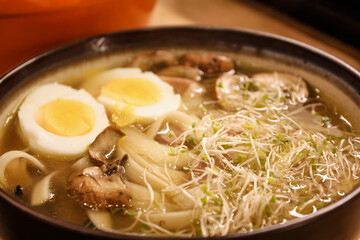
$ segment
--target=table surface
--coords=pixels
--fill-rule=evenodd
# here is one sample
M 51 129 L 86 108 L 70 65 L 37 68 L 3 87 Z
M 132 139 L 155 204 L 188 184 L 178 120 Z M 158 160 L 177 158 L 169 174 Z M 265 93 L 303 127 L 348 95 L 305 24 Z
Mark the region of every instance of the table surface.
M 360 71 L 360 52 L 359 50 L 313 28 L 291 18 L 271 8 L 249 0 L 188 0 L 157 0 L 157 3 L 152 14 L 149 25 L 154 26 L 187 25 L 208 25 L 245 28 L 272 33 L 291 38 L 306 43 L 337 57 Z M 353 240 L 360 240 L 360 226 L 358 229 L 354 228 L 359 232 L 358 236 Z

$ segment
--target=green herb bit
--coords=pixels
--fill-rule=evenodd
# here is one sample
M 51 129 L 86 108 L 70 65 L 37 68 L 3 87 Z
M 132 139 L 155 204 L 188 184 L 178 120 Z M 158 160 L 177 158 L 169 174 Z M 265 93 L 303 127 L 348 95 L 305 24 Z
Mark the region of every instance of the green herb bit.
M 264 94 L 261 100 L 264 102 L 268 99 L 269 95 L 268 94 Z
M 205 194 L 211 197 L 212 198 L 216 197 L 214 196 L 216 195 L 212 192 L 210 191 L 208 191 L 207 186 L 203 185 L 201 188 Z
M 314 164 L 311 164 L 311 166 L 312 170 L 316 170 L 317 168 L 316 164 L 312 163 Z
M 148 230 L 149 228 L 150 227 L 146 224 L 142 224 L 140 227 L 141 230 Z
M 249 89 L 250 83 L 251 82 L 246 82 L 245 87 L 244 85 L 243 90 L 247 91 Z
M 188 137 L 186 141 L 189 146 L 194 146 L 195 144 L 195 142 L 193 138 L 191 137 L 189 137 L 189 139 Z
M 201 197 L 200 200 L 202 204 L 202 206 L 206 206 L 207 204 L 207 197 L 205 196 L 203 197 Z
M 224 149 L 225 150 L 233 147 L 233 145 L 229 144 L 224 144 L 222 145 L 221 145 Z
M 206 113 L 208 110 L 203 106 L 201 106 L 200 109 L 203 113 Z
M 183 171 L 188 174 L 192 171 L 189 170 L 191 169 L 187 167 L 183 167 Z
M 175 132 L 174 134 L 173 130 L 170 130 L 168 134 L 169 137 L 171 138 L 175 136 Z
M 265 208 L 264 209 L 264 214 L 269 217 L 270 216 L 272 215 L 272 210 L 269 204 L 266 204 Z
M 267 156 L 265 152 L 261 151 L 259 151 L 257 152 L 260 159 L 266 159 Z
M 259 121 L 257 118 L 256 123 L 259 125 L 261 125 L 260 119 Z
M 312 135 L 310 135 L 310 142 L 312 143 L 313 147 L 316 151 L 318 151 L 317 144 L 314 140 Z
M 215 199 L 214 201 L 217 205 L 222 206 L 223 206 L 223 203 L 221 199 Z
M 268 180 L 275 188 L 275 182 L 273 178 L 268 178 Z
M 222 82 L 220 82 L 216 85 L 218 86 L 216 87 L 223 88 L 223 86 Z
M 224 191 L 226 192 L 224 192 L 226 196 L 227 194 L 228 198 L 233 198 L 233 196 L 232 192 L 228 189 L 226 190 Z
M 194 154 L 198 155 L 202 152 L 198 150 L 197 150 L 193 152 L 195 153 Z
M 209 160 L 208 159 L 207 155 L 203 154 L 199 156 L 205 161 Z
M 212 168 L 215 172 L 219 172 L 220 171 L 219 167 L 215 166 Z
M 240 153 L 234 161 L 235 164 L 239 164 L 240 163 L 246 159 L 247 159 L 248 156 L 244 154 Z
M 126 211 L 125 209 L 124 214 L 128 216 L 132 216 L 135 215 L 131 212 L 127 210 Z
M 326 145 L 324 146 L 328 145 L 328 140 L 325 138 L 323 141 L 323 145 Z
M 170 152 L 167 154 L 170 156 L 176 156 L 177 154 L 174 148 L 175 147 L 170 147 Z
M 250 123 L 246 123 L 248 124 L 242 125 L 243 128 L 247 129 L 251 130 L 249 129 L 254 129 L 254 128 Z
M 196 126 L 196 122 L 193 122 L 192 124 L 192 128 L 195 128 Z
M 332 126 L 332 125 L 328 116 L 323 116 L 322 119 L 324 126 L 328 128 Z
M 182 146 L 180 151 L 181 153 L 185 153 L 188 152 L 188 147 L 186 146 Z
M 119 207 L 114 209 L 111 211 L 111 214 L 114 215 L 123 210 L 123 208 Z
M 281 142 L 285 143 L 290 142 L 290 140 L 283 137 L 282 133 L 280 132 L 278 132 L 277 139 Z
M 276 201 L 276 196 L 274 195 L 273 194 L 270 200 L 270 203 L 274 204 Z
M 332 153 L 335 154 L 337 153 L 338 147 L 337 146 L 332 149 Z
M 298 183 L 298 182 L 294 180 L 295 181 L 292 181 L 288 182 L 292 185 L 297 185 Z
M 257 108 L 261 108 L 265 107 L 265 104 L 263 102 L 260 102 L 256 103 L 254 107 Z

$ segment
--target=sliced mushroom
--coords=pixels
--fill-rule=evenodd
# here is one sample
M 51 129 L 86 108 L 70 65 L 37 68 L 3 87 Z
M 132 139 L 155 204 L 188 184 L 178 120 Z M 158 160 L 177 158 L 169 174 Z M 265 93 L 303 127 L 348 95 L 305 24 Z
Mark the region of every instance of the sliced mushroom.
M 178 136 L 182 134 L 183 131 L 177 126 L 171 123 L 166 122 L 160 129 L 157 133 L 154 139 L 155 140 L 160 143 L 169 145 L 172 143 L 173 147 L 181 143 L 179 142 L 174 142 L 174 141 Z
M 122 173 L 118 169 L 110 173 L 103 172 L 100 167 L 95 166 L 86 168 L 78 172 L 69 179 L 68 186 L 69 194 L 79 203 L 83 206 L 93 209 L 112 209 L 120 207 L 124 207 L 129 206 L 131 199 L 131 195 L 129 190 L 126 186 L 122 180 Z
M 298 93 L 298 98 L 307 98 L 309 95 L 309 91 L 305 82 L 301 77 L 295 76 L 290 74 L 284 73 L 272 72 L 274 73 L 259 73 L 252 76 L 252 79 L 261 84 L 266 86 L 276 81 L 282 83 L 283 87 L 283 91 L 294 92 Z
M 246 75 L 242 75 L 240 74 L 238 75 L 224 75 L 220 77 L 216 80 L 214 88 L 215 88 L 215 93 L 216 99 L 218 99 L 223 108 L 227 110 L 232 110 L 238 107 L 239 103 L 236 101 L 228 101 L 228 98 L 229 99 L 233 96 L 241 95 L 241 92 L 245 90 L 250 91 L 256 91 L 257 87 L 251 79 L 249 79 Z
M 185 54 L 181 60 L 181 63 L 184 65 L 198 68 L 206 74 L 208 75 L 217 74 L 228 72 L 234 70 L 234 66 L 233 61 L 229 57 L 223 56 L 219 56 L 200 54 Z
M 174 77 L 179 78 L 190 79 L 196 81 L 200 81 L 201 79 L 200 73 L 198 69 L 189 66 L 180 65 L 176 66 L 171 66 L 162 70 L 156 73 L 160 76 Z
M 189 88 L 191 84 L 195 83 L 197 83 L 193 81 L 188 79 L 183 78 L 173 77 L 161 76 L 160 78 L 165 82 L 171 85 L 174 89 L 175 93 L 182 94 Z
M 110 127 L 105 128 L 96 138 L 93 143 L 89 145 L 88 151 L 90 156 L 93 161 L 99 165 L 113 163 L 116 159 L 117 158 L 116 153 L 116 146 L 119 138 L 125 135 L 120 131 L 110 126 Z
M 136 55 L 132 58 L 132 60 L 128 65 L 128 67 L 136 67 L 140 68 L 144 71 L 153 71 L 155 72 L 167 67 L 172 66 L 177 64 L 177 60 L 176 55 L 172 53 L 167 51 L 159 50 L 155 50 L 157 51 L 147 51 L 141 52 Z

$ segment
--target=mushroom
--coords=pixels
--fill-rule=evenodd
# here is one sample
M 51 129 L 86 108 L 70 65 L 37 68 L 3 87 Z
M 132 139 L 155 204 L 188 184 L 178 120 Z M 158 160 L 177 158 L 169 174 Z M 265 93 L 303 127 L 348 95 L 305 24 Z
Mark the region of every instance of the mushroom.
M 112 171 L 108 172 L 104 172 L 100 167 L 95 166 L 86 168 L 78 172 L 69 179 L 68 186 L 69 194 L 79 203 L 83 206 L 93 209 L 112 209 L 120 207 L 128 207 L 131 201 L 131 195 L 129 190 L 124 183 L 122 179 L 122 174 L 120 168 L 116 168 Z
M 171 123 L 167 123 L 163 125 L 157 133 L 154 139 L 155 140 L 160 143 L 162 144 L 171 145 L 172 142 L 173 147 L 182 143 L 179 141 L 175 141 L 177 137 L 181 135 L 183 132 L 179 127 Z
M 252 79 L 264 86 L 268 85 L 274 82 L 280 82 L 282 85 L 284 93 L 285 91 L 290 92 L 295 92 L 298 94 L 298 98 L 302 99 L 306 99 L 309 95 L 309 91 L 305 82 L 301 77 L 295 76 L 290 74 L 284 73 L 272 72 L 274 73 L 259 73 L 252 76 Z
M 190 85 L 195 83 L 197 83 L 192 80 L 183 78 L 175 77 L 160 76 L 161 79 L 165 82 L 172 86 L 174 89 L 175 93 L 177 93 L 181 95 L 190 87 Z
M 232 96 L 241 95 L 241 92 L 245 89 L 249 91 L 256 91 L 257 88 L 253 81 L 245 75 L 239 74 L 237 75 L 224 75 L 218 78 L 215 82 L 215 94 L 212 94 L 213 98 L 218 99 L 223 108 L 227 110 L 232 110 L 239 106 L 239 101 L 229 101 Z
M 106 164 L 110 164 L 114 163 L 117 158 L 116 153 L 116 146 L 119 138 L 125 135 L 122 132 L 118 130 L 113 127 L 109 126 L 109 127 L 105 128 L 95 139 L 93 143 L 89 145 L 88 152 L 92 160 L 98 165 Z
M 188 79 L 195 81 L 200 81 L 201 79 L 200 73 L 198 69 L 188 66 L 180 65 L 176 65 L 178 66 L 171 66 L 167 68 L 160 70 L 162 71 L 157 72 L 157 75 L 162 76 L 172 77 Z
M 131 61 L 128 65 L 128 67 L 136 67 L 140 68 L 144 71 L 153 71 L 155 72 L 164 68 L 175 65 L 177 64 L 177 60 L 176 55 L 172 53 L 167 51 L 160 50 L 157 50 L 153 51 L 147 51 L 141 52 L 134 56 Z
M 181 60 L 181 64 L 188 66 L 195 67 L 199 69 L 205 73 L 205 74 L 210 75 L 225 73 L 234 70 L 234 64 L 232 60 L 228 57 L 224 56 L 199 54 L 187 54 L 183 56 Z

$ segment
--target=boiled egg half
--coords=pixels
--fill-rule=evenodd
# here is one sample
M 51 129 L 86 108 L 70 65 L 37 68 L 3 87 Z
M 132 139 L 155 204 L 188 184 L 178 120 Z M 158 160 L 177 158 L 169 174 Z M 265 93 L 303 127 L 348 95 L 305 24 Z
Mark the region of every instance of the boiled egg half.
M 173 87 L 167 83 L 161 80 L 158 76 L 151 72 L 143 72 L 138 68 L 117 68 L 102 72 L 87 81 L 84 87 L 98 96 L 98 101 L 105 105 L 107 109 L 111 112 L 112 121 L 120 127 L 128 125 L 137 122 L 146 121 L 157 117 L 178 109 L 181 103 L 181 99 L 180 95 L 174 93 Z
M 104 106 L 100 104 L 88 93 L 84 90 L 77 90 L 65 85 L 54 83 L 41 86 L 30 93 L 25 99 L 21 105 L 18 112 L 19 123 L 22 136 L 31 149 L 40 154 L 44 154 L 48 156 L 70 157 L 79 155 L 85 152 L 89 144 L 93 142 L 97 135 L 105 128 L 109 125 Z

